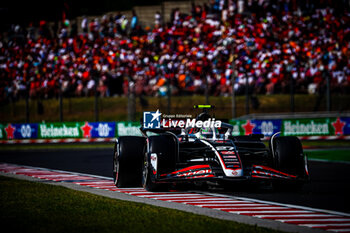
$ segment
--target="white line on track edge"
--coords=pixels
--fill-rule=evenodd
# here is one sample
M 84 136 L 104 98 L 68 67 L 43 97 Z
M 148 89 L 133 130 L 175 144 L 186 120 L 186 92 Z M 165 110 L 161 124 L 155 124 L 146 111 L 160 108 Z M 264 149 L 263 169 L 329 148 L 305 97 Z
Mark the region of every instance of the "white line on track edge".
M 219 197 L 234 198 L 240 200 L 263 203 L 263 204 L 278 205 L 287 207 L 300 209 L 312 211 L 317 212 L 322 212 L 324 213 L 338 215 L 350 217 L 350 214 L 343 212 L 328 210 L 316 208 L 309 207 L 296 205 L 283 203 L 268 201 L 251 198 L 242 197 L 236 196 L 232 196 L 223 194 L 219 194 L 206 192 L 197 192 L 200 193 Z M 194 192 L 193 190 L 190 191 Z

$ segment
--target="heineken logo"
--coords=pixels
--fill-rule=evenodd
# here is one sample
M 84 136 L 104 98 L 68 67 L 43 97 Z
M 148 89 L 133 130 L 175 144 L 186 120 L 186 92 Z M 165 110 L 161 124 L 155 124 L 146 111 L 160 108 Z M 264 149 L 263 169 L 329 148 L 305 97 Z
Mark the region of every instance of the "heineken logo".
M 141 135 L 140 131 L 140 127 L 137 125 L 127 124 L 123 122 L 117 124 L 118 136 L 133 135 Z
M 292 135 L 297 135 L 295 136 L 302 135 L 327 135 L 330 133 L 329 130 L 329 126 L 328 122 L 324 121 L 325 122 L 315 122 L 314 120 L 306 121 L 301 122 L 297 120 L 294 122 L 289 120 L 285 120 L 283 123 L 284 131 L 283 131 L 285 136 Z
M 239 126 L 238 124 L 234 125 L 233 124 L 232 135 L 235 136 L 239 136 L 240 135 L 240 131 Z
M 43 138 L 48 138 L 67 137 L 79 137 L 79 129 L 78 127 L 79 125 L 71 127 L 68 127 L 64 124 L 60 126 L 54 126 L 53 124 L 49 125 L 44 124 L 40 124 L 40 136 Z

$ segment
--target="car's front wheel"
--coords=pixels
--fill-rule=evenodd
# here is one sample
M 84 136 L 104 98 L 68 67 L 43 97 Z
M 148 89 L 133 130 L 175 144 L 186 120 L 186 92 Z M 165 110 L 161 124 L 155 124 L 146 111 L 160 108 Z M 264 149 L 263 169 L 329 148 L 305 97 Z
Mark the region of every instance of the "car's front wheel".
M 155 183 L 156 175 L 155 168 L 152 167 L 151 160 L 152 159 L 150 154 L 149 153 L 145 153 L 143 169 L 142 184 L 142 185 L 146 190 L 151 192 L 158 191 L 159 191 L 160 187 L 161 186 Z
M 164 134 L 156 136 L 150 136 L 148 139 L 147 151 L 144 156 L 143 175 L 142 184 L 145 189 L 152 192 L 157 191 L 165 191 L 169 189 L 169 183 L 160 183 L 157 180 L 157 175 L 161 174 L 165 174 L 171 172 L 175 170 L 176 159 L 177 149 L 177 139 L 171 135 L 167 134 Z
M 274 154 L 273 158 L 274 168 L 280 171 L 284 172 L 288 174 L 294 175 L 298 178 L 307 178 L 304 156 L 301 141 L 296 137 L 288 136 L 290 137 L 277 137 L 273 142 Z M 282 190 L 296 191 L 301 190 L 303 186 L 303 182 L 299 180 L 277 180 L 273 182 L 275 189 Z

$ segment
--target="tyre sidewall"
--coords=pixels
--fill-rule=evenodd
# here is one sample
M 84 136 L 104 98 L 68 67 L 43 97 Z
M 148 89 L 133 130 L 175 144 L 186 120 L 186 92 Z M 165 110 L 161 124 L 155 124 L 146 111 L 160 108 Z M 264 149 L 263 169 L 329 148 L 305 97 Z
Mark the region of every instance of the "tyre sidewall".
M 142 177 L 142 173 L 143 157 L 146 139 L 142 137 L 132 136 L 119 137 L 114 150 L 113 163 L 113 176 L 115 183 L 117 187 L 137 187 L 141 186 Z

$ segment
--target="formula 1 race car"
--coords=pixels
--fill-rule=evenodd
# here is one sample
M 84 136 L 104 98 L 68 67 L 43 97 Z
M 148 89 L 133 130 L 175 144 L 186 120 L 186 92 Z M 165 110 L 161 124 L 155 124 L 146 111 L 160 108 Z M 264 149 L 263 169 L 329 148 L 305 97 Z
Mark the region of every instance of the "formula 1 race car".
M 194 183 L 198 184 L 211 183 L 230 185 L 235 181 L 245 181 L 254 180 L 269 181 L 277 187 L 282 184 L 292 187 L 301 187 L 309 178 L 306 155 L 304 155 L 300 140 L 296 137 L 280 137 L 276 134 L 271 137 L 268 148 L 261 140 L 262 135 L 232 136 L 233 125 L 222 123 L 220 128 L 211 127 L 176 129 L 146 129 L 142 126 L 140 130 L 144 136 L 122 136 L 117 139 L 114 150 L 113 163 L 113 176 L 115 185 L 120 188 L 125 187 L 137 187 L 142 186 L 149 191 L 167 190 L 173 185 L 184 183 Z M 204 120 L 211 117 L 206 113 L 200 113 L 199 118 Z

